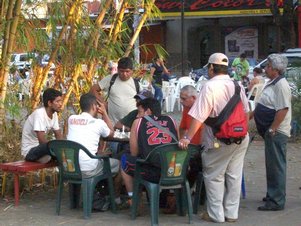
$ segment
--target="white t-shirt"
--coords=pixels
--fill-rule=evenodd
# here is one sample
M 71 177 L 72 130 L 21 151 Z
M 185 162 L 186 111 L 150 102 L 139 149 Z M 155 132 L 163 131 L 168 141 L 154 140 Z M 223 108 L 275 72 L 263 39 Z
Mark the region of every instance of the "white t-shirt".
M 94 118 L 93 116 L 88 113 L 84 112 L 79 115 L 71 115 L 68 120 L 68 132 L 67 139 L 81 144 L 89 150 L 91 154 L 95 155 L 97 151 L 100 137 L 106 137 L 110 135 L 110 130 L 106 123 L 101 119 Z M 97 166 L 99 159 L 91 159 L 87 154 L 80 150 L 79 157 L 79 162 L 81 171 L 89 171 L 94 170 Z
M 39 144 L 36 131 L 43 131 L 47 134 L 50 130 L 59 130 L 59 126 L 57 113 L 55 112 L 52 117 L 52 119 L 48 117 L 45 107 L 44 107 L 37 109 L 29 116 L 25 122 L 22 133 L 21 150 L 22 155 L 25 157 L 31 148 L 38 146 Z
M 209 117 L 217 117 L 224 108 L 230 99 L 234 95 L 235 87 L 233 82 L 228 75 L 219 75 L 212 78 L 203 85 L 200 91 L 199 95 L 194 104 L 190 110 L 188 114 L 199 121 L 203 123 Z M 213 148 L 214 136 L 211 127 L 206 125 L 203 134 L 203 144 L 209 149 Z M 240 96 L 246 113 L 249 112 L 248 101 L 243 88 L 241 85 L 241 89 Z
M 137 93 L 134 80 L 131 78 L 126 81 L 122 81 L 118 75 L 114 83 L 111 88 L 108 100 L 108 114 L 113 123 L 114 124 L 125 116 L 131 111 L 136 109 L 136 101 L 134 97 Z M 108 92 L 108 88 L 109 88 L 112 75 L 109 75 L 102 79 L 98 84 L 102 91 Z

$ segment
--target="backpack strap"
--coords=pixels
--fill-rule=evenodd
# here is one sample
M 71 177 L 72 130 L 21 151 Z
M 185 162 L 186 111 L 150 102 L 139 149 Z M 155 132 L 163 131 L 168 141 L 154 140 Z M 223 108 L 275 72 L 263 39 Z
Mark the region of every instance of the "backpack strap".
M 110 81 L 110 85 L 109 86 L 107 95 L 106 100 L 108 100 L 110 93 L 111 88 L 115 82 L 118 76 L 118 73 L 117 73 L 113 75 Z M 139 81 L 137 79 L 133 78 L 137 94 L 138 93 L 139 93 L 140 88 Z
M 109 86 L 107 95 L 106 100 L 107 101 L 109 97 L 111 88 L 112 86 L 115 82 L 118 75 L 118 73 L 115 73 L 112 77 L 110 81 L 110 85 Z
M 134 81 L 137 94 L 141 91 L 140 90 L 139 80 L 135 78 L 133 78 Z

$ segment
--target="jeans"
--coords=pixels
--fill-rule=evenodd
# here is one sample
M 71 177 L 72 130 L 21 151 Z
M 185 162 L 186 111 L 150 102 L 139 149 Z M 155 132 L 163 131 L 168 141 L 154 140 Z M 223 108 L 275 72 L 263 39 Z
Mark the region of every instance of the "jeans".
M 265 204 L 270 206 L 284 208 L 286 199 L 286 151 L 288 138 L 286 135 L 276 132 L 275 135 L 272 135 L 267 131 L 264 136 L 265 144 L 265 159 L 266 165 L 267 187 L 267 192 L 268 202 Z
M 161 104 L 162 104 L 163 96 L 163 94 L 161 86 L 157 84 L 153 83 L 152 84 L 152 85 L 155 91 L 154 96 L 154 98 L 158 100 L 160 103 Z

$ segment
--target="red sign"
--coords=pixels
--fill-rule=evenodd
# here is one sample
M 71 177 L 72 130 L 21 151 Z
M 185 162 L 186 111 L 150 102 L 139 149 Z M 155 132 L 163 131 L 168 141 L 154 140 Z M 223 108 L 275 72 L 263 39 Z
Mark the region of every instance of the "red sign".
M 215 11 L 238 10 L 252 10 L 265 9 L 269 9 L 271 5 L 271 0 L 185 0 L 185 12 L 206 11 Z M 181 10 L 182 0 L 156 0 L 155 5 L 160 9 L 162 13 L 169 12 L 180 12 Z M 283 8 L 283 0 L 278 0 L 278 7 Z

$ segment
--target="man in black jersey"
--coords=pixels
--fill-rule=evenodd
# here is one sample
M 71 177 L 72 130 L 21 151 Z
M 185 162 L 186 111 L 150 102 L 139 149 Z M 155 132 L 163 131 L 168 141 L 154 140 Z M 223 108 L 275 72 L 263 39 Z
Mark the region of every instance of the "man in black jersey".
M 163 144 L 171 143 L 176 142 L 169 134 L 165 133 L 148 121 L 144 116 L 148 115 L 149 116 L 163 127 L 168 129 L 172 133 L 176 136 L 178 135 L 177 127 L 175 121 L 169 116 L 165 115 L 161 115 L 161 106 L 158 100 L 152 98 L 148 98 L 140 101 L 137 106 L 138 110 L 138 118 L 134 122 L 131 128 L 130 145 L 130 154 L 124 154 L 121 158 L 122 171 L 122 175 L 129 197 L 133 196 L 133 179 L 135 167 L 136 159 L 139 158 L 145 159 L 150 152 L 156 147 Z M 149 165 L 145 166 L 142 174 L 145 179 L 152 182 L 158 182 L 160 178 L 160 164 L 156 165 Z

